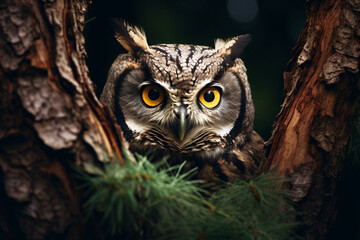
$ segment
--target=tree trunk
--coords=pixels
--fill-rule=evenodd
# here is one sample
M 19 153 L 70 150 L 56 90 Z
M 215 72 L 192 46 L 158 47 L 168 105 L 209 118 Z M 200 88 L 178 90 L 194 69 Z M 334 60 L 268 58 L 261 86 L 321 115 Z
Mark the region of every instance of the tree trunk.
M 0 236 L 6 239 L 77 239 L 98 238 L 84 224 L 82 209 L 82 200 L 73 169 L 87 163 L 101 164 L 105 158 L 105 151 L 122 161 L 120 150 L 122 137 L 111 113 L 99 103 L 94 93 L 85 61 L 84 39 L 82 35 L 85 15 L 91 0 L 59 0 L 51 1 L 21 0 L 2 0 L 0 4 L 0 110 L 0 178 L 2 183 L 0 187 Z M 284 74 L 285 100 L 271 138 L 267 143 L 268 159 L 264 164 L 264 170 L 275 166 L 278 173 L 293 178 L 291 187 L 294 200 L 306 223 L 305 232 L 309 239 L 323 239 L 336 214 L 336 186 L 340 175 L 350 131 L 350 122 L 359 98 L 360 0 L 326 1 L 315 0 L 307 2 L 307 23 L 294 50 L 294 56 L 290 61 Z
M 325 1 L 316 0 L 307 2 L 307 19 L 306 24 L 293 51 L 293 56 L 286 68 L 284 75 L 284 92 L 285 98 L 271 137 L 267 144 L 267 160 L 263 169 L 275 168 L 278 174 L 292 177 L 291 189 L 293 201 L 297 203 L 297 207 L 302 215 L 301 221 L 305 222 L 305 236 L 309 239 L 324 239 L 337 213 L 336 205 L 337 197 L 337 185 L 344 163 L 346 148 L 350 134 L 351 121 L 359 99 L 359 95 L 360 17 L 360 0 L 331 0 Z
M 82 35 L 85 15 L 91 0 L 60 0 L 54 1 L 20 0 L 12 1 L 0 1 L 0 100 L 0 147 L 1 189 L 0 236 L 7 239 L 85 239 L 84 222 L 81 208 L 82 203 L 74 177 L 73 168 L 87 162 L 98 164 L 103 160 L 105 148 L 109 154 L 116 154 L 120 157 L 120 139 L 113 121 L 107 111 L 99 103 L 94 93 L 85 61 L 84 39 Z

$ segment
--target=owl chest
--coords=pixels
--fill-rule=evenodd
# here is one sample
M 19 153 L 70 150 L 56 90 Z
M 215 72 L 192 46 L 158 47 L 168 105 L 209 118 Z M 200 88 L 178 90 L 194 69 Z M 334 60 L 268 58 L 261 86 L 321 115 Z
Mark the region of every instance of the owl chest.
M 169 166 L 182 165 L 182 172 L 184 173 L 192 171 L 193 173 L 191 176 L 192 179 L 199 179 L 211 183 L 218 183 L 230 181 L 231 182 L 239 178 L 246 179 L 250 176 L 249 171 L 246 166 L 237 156 L 233 150 L 215 149 L 216 150 L 193 152 L 185 154 L 161 149 L 140 148 L 132 145 L 131 150 L 144 154 L 151 152 L 153 153 L 152 159 L 154 161 L 166 158 Z
M 178 162 L 183 161 L 181 162 L 185 162 L 183 171 L 189 171 L 192 169 L 196 169 L 195 173 L 194 178 L 202 180 L 213 183 L 232 182 L 239 178 L 248 179 L 250 175 L 249 170 L 244 163 L 237 158 L 233 151 L 223 151 L 218 150 L 214 151 L 200 152 L 191 156 L 182 156 Z

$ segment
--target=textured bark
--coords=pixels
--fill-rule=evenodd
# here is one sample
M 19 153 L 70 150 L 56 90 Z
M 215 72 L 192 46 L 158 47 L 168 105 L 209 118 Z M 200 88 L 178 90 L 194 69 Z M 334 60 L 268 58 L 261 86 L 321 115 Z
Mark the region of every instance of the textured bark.
M 302 220 L 307 224 L 304 228 L 304 233 L 307 239 L 324 239 L 336 215 L 337 187 L 345 157 L 347 143 L 349 139 L 352 116 L 356 108 L 359 98 L 359 93 L 360 19 L 360 0 L 330 0 L 326 1 L 314 0 L 307 2 L 307 19 L 305 28 L 302 32 L 294 49 L 294 54 L 287 66 L 284 76 L 284 83 L 285 99 L 270 139 L 267 143 L 267 153 L 268 159 L 264 166 L 265 170 L 274 167 L 279 174 L 292 177 L 291 187 L 293 200 L 302 215 Z
M 116 154 L 120 157 L 120 141 L 111 117 L 96 99 L 85 62 L 84 39 L 82 35 L 85 14 L 91 0 L 64 0 L 48 1 L 26 0 L 0 1 L 0 129 L 0 175 L 1 179 L 0 194 L 0 239 L 84 239 L 86 235 L 81 207 L 82 205 L 72 168 L 88 162 L 99 164 L 105 158 L 104 149 L 111 154 Z

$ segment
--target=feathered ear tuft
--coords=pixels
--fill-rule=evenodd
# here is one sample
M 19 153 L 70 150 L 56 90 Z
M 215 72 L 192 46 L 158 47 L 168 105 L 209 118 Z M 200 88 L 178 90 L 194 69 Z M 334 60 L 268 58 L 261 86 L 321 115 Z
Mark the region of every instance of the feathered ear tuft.
M 251 40 L 251 35 L 249 34 L 244 34 L 246 35 L 241 35 L 230 39 L 228 40 L 216 39 L 215 42 L 215 50 L 219 52 L 221 54 L 228 58 L 232 61 L 235 59 L 239 57 L 242 52 L 249 43 Z
M 135 26 L 130 25 L 130 24 L 123 20 L 115 18 L 113 18 L 112 21 L 113 28 L 115 32 L 115 37 L 118 42 L 128 51 L 132 54 L 134 54 L 140 51 L 148 51 L 149 49 L 144 31 Z

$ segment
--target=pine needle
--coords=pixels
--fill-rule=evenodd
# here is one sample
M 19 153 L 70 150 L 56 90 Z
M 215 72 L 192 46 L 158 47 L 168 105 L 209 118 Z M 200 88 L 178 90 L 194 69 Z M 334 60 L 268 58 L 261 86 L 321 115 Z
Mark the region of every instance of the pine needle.
M 288 239 L 297 238 L 293 231 L 297 224 L 293 221 L 295 214 L 293 207 L 286 201 L 287 193 L 279 187 L 284 180 L 268 173 L 257 176 L 249 182 L 239 180 L 234 183 L 225 183 L 214 192 L 210 193 L 203 189 L 203 181 L 190 179 L 197 169 L 184 173 L 181 171 L 185 163 L 175 166 L 167 167 L 166 159 L 153 163 L 148 160 L 151 156 L 125 155 L 127 165 L 123 166 L 115 161 L 110 161 L 104 164 L 103 170 L 87 166 L 88 172 L 80 171 L 79 175 L 83 182 L 82 188 L 86 190 L 88 200 L 84 206 L 89 216 L 102 216 L 90 218 L 100 220 L 96 223 L 101 225 L 104 233 L 109 238 L 134 239 L 142 238 L 147 239 L 250 239 Z

